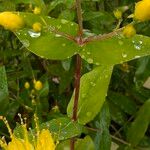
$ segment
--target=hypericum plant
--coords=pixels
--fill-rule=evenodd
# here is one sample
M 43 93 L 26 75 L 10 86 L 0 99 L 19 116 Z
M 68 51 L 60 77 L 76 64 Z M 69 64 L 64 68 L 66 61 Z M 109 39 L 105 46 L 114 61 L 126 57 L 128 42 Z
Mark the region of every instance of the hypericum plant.
M 116 64 L 118 64 L 150 54 L 149 47 L 150 49 L 150 38 L 142 35 L 136 35 L 136 31 L 134 25 L 139 22 L 144 21 L 150 20 L 150 5 L 149 0 L 143 0 L 137 3 L 135 7 L 135 11 L 133 15 L 133 22 L 124 27 L 120 28 L 120 25 L 122 21 L 122 13 L 118 10 L 114 11 L 114 15 L 118 20 L 118 24 L 116 28 L 110 33 L 105 34 L 101 35 L 89 36 L 85 36 L 83 27 L 82 14 L 81 4 L 80 0 L 76 0 L 76 5 L 78 20 L 78 24 L 69 21 L 64 19 L 55 19 L 50 17 L 45 14 L 45 8 L 42 2 L 41 8 L 36 6 L 32 13 L 18 12 L 4 12 L 0 13 L 0 24 L 6 28 L 14 32 L 14 33 L 26 48 L 37 55 L 43 58 L 54 60 L 60 60 L 67 59 L 76 54 L 75 89 L 72 97 L 68 105 L 67 111 L 67 115 L 74 121 L 80 123 L 78 124 L 84 125 L 91 121 L 100 111 L 104 103 L 113 67 Z M 85 74 L 80 78 L 81 74 L 82 59 L 86 60 L 90 64 L 96 64 L 93 70 Z M 74 150 L 74 138 L 72 138 L 71 143 L 71 149 Z M 74 135 L 80 134 L 79 129 Z M 65 137 L 66 139 L 74 136 L 70 135 L 69 137 Z M 87 137 L 87 141 L 91 141 Z

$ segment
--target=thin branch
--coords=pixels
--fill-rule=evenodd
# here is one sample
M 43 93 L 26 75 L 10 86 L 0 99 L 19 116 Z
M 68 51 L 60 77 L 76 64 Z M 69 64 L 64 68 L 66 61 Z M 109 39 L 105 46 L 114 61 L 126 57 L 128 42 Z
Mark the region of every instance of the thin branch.
M 72 119 L 75 121 L 77 121 L 77 117 L 78 103 L 79 98 L 80 84 L 81 72 L 82 60 L 79 54 L 77 54 L 76 57 L 76 63 L 75 78 L 75 94 L 74 101 L 73 110 L 73 114 Z M 78 36 L 75 40 L 77 44 L 81 45 L 83 42 L 83 24 L 82 13 L 81 4 L 81 0 L 76 0 L 76 6 L 78 19 L 78 23 L 79 27 Z M 75 148 L 75 138 L 72 138 L 70 141 L 70 150 L 74 150 Z
M 77 13 L 79 28 L 79 34 L 78 32 L 80 38 L 81 36 L 82 38 L 83 32 L 83 24 L 82 11 L 81 4 L 81 0 L 76 0 L 76 5 Z
M 59 31 L 57 28 L 53 27 L 48 27 L 48 28 L 50 31 L 51 32 L 55 34 L 57 36 L 58 34 L 58 38 L 60 36 L 61 38 L 61 36 L 69 40 L 76 42 L 75 37 L 69 34 Z
M 80 85 L 81 69 L 82 61 L 80 55 L 77 54 L 76 57 L 76 62 L 75 77 L 75 86 L 74 84 L 75 88 L 75 94 L 74 101 L 73 110 L 73 114 L 72 118 L 75 122 L 77 120 L 77 116 L 78 104 L 79 95 Z
M 121 28 L 107 34 L 99 35 L 95 36 L 91 36 L 84 39 L 84 44 L 94 41 L 99 41 L 103 40 L 108 39 L 116 35 L 121 32 L 124 28 L 124 27 Z
M 46 27 L 46 29 L 47 29 L 51 32 L 55 34 L 56 34 L 56 37 L 58 34 L 58 37 L 61 36 L 69 40 L 76 42 L 76 41 L 75 37 L 69 34 L 59 31 L 59 29 L 53 26 L 49 26 L 43 17 L 41 17 L 41 21 L 42 20 Z
M 123 144 L 130 146 L 131 144 L 123 140 L 112 135 L 111 134 L 111 138 Z
M 75 138 L 71 138 L 70 141 L 70 150 L 74 150 L 75 148 Z

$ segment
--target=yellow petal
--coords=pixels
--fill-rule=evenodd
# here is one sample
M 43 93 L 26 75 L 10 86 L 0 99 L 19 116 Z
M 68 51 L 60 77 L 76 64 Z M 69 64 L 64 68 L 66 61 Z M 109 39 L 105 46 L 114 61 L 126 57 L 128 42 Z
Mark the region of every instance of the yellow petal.
M 6 149 L 11 150 L 34 150 L 33 146 L 27 141 L 21 140 L 23 139 L 18 139 L 14 137 L 13 137 L 11 141 L 10 143 L 9 141 L 8 148 Z
M 55 150 L 55 145 L 50 132 L 51 131 L 43 129 L 40 134 L 37 140 L 37 143 L 36 150 Z

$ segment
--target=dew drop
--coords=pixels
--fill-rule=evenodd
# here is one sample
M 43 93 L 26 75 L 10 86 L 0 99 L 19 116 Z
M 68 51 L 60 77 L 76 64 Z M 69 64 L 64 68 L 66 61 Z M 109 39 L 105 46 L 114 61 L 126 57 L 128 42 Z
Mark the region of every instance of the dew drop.
M 21 41 L 24 47 L 29 47 L 30 45 L 29 41 L 26 39 L 22 40 Z
M 20 35 L 20 32 L 15 32 L 19 35 Z
M 60 29 L 61 29 L 61 25 L 57 25 L 57 28 Z
M 135 49 L 140 50 L 141 48 L 141 46 L 139 45 L 134 45 Z
M 37 38 L 41 36 L 41 33 L 39 32 L 28 31 L 29 35 L 33 38 Z
M 97 62 L 95 63 L 97 66 L 101 64 Z
M 141 50 L 141 47 L 143 43 L 143 41 L 139 40 L 141 41 L 134 41 L 133 39 L 132 43 L 134 44 L 134 48 L 137 50 Z
M 90 83 L 93 87 L 97 85 L 93 82 L 90 82 Z
M 87 111 L 86 116 L 90 117 L 92 114 L 92 112 L 88 112 Z
M 88 55 L 92 54 L 88 51 L 87 54 Z
M 140 44 L 143 44 L 143 41 L 139 41 Z
M 120 40 L 118 41 L 119 45 L 123 45 L 123 41 Z
M 61 35 L 59 34 L 55 34 L 55 37 L 61 37 Z
M 71 23 L 71 26 L 74 26 L 74 23 Z
M 136 56 L 133 58 L 140 58 L 140 56 Z
M 62 46 L 65 47 L 66 45 L 66 43 L 63 43 Z
M 127 57 L 127 54 L 126 53 L 122 53 L 122 57 L 125 58 Z
M 93 59 L 92 58 L 88 58 L 87 61 L 89 63 L 93 63 Z
M 69 22 L 67 20 L 63 19 L 61 19 L 61 23 L 63 24 L 67 24 Z
M 82 57 L 80 58 L 85 59 L 85 56 L 83 55 L 80 56 Z

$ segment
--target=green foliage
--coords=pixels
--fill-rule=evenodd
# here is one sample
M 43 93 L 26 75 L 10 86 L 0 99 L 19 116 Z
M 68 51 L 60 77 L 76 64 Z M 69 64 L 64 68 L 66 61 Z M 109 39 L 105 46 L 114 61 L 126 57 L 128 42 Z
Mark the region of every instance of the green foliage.
M 95 146 L 96 144 L 95 150 L 103 149 L 106 150 L 110 150 L 111 146 L 111 139 L 109 131 L 110 121 L 110 115 L 109 108 L 107 103 L 105 103 L 102 108 L 100 112 L 96 117 L 93 123 L 94 123 L 94 126 L 92 127 L 99 129 L 100 129 L 100 130 L 96 132 L 96 134 L 94 138 Z
M 1 67 L 0 68 L 0 108 L 1 112 L 0 110 L 0 115 L 6 115 L 6 112 L 8 108 L 9 103 L 8 94 L 7 78 L 6 76 L 5 67 L 3 66 Z
M 82 124 L 85 124 L 92 120 L 97 115 L 101 108 L 105 100 L 105 98 L 107 91 L 108 86 L 112 70 L 110 68 L 103 66 L 102 67 L 98 67 L 94 69 L 90 72 L 86 74 L 83 75 L 81 79 L 80 92 L 78 110 L 78 114 L 77 112 L 78 118 L 78 122 Z M 74 100 L 74 96 L 72 97 L 67 109 L 68 114 L 71 118 L 72 115 L 72 112 Z M 95 92 L 96 91 L 98 92 Z
M 36 15 L 23 13 L 22 15 L 25 19 L 26 23 L 28 26 L 28 27 L 22 30 L 16 32 L 16 34 L 19 39 L 23 44 L 24 48 L 25 47 L 34 53 L 43 58 L 54 59 L 65 59 L 70 57 L 75 54 L 78 50 L 79 49 L 77 45 L 74 43 L 62 37 L 57 33 L 54 33 L 50 30 L 53 30 L 53 28 L 59 29 L 59 31 L 64 32 L 68 31 L 67 32 L 68 34 L 75 35 L 76 33 L 77 28 L 76 24 L 75 24 L 63 19 L 59 20 L 47 17 L 41 17 Z M 45 30 L 42 31 L 42 33 L 37 33 L 32 30 L 32 25 L 36 22 L 40 22 L 44 28 L 45 25 Z M 45 24 L 46 22 L 46 26 Z M 41 48 L 42 46 L 42 50 Z
M 140 109 L 137 114 L 137 116 L 129 129 L 127 134 L 129 135 L 127 135 L 128 141 L 133 145 L 131 146 L 136 146 L 144 136 L 146 131 L 147 131 L 148 126 L 150 122 L 150 100 L 147 100 Z
M 83 127 L 80 125 L 74 122 L 69 118 L 65 117 L 60 117 L 62 118 L 53 119 L 49 121 L 45 122 L 40 125 L 40 129 L 49 129 L 57 141 L 58 140 L 65 140 L 72 137 L 80 135 L 82 133 Z M 20 124 L 18 124 L 16 128 L 14 129 L 14 133 L 16 137 L 23 138 L 24 138 L 24 133 L 23 135 L 24 131 Z M 35 136 L 35 132 L 37 131 L 34 130 L 30 131 L 29 130 L 29 135 L 32 140 L 33 136 Z
M 144 36 L 140 35 L 135 36 L 132 38 L 126 38 L 119 35 L 118 36 L 108 39 L 105 40 L 92 42 L 86 45 L 80 53 L 82 58 L 86 60 L 90 63 L 105 65 L 112 65 L 122 63 L 128 61 L 132 59 L 138 58 L 142 56 L 148 55 L 150 53 L 148 49 L 150 46 L 150 44 L 149 46 L 150 41 L 149 37 Z
M 33 134 L 35 134 L 35 126 L 33 122 L 33 114 L 36 113 L 39 119 L 40 128 L 48 128 L 52 133 L 54 138 L 60 141 L 56 149 L 63 150 L 70 148 L 70 138 L 75 137 L 75 150 L 111 150 L 137 150 L 141 149 L 146 150 L 150 149 L 150 142 L 149 138 L 150 128 L 149 129 L 150 119 L 149 107 L 150 88 L 149 84 L 145 88 L 144 83 L 149 80 L 150 73 L 149 69 L 150 63 L 149 51 L 150 45 L 150 26 L 149 22 L 133 22 L 138 34 L 131 38 L 125 38 L 121 32 L 113 33 L 113 37 L 107 37 L 105 40 L 102 36 L 113 31 L 118 25 L 122 27 L 130 23 L 132 19 L 127 17 L 134 12 L 135 0 L 100 0 L 82 1 L 83 22 L 84 30 L 84 40 L 90 36 L 101 35 L 102 39 L 88 42 L 83 45 L 77 45 L 78 31 L 77 18 L 74 0 L 15 0 L 0 0 L 0 11 L 17 11 L 23 18 L 25 22 L 25 27 L 19 30 L 14 32 L 14 35 L 0 27 L 0 115 L 4 115 L 10 123 L 10 126 L 14 128 L 14 132 L 17 137 L 23 138 L 21 125 L 17 124 L 19 118 L 16 113 L 21 113 L 23 118 L 27 118 L 27 126 L 31 126 Z M 72 122 L 72 117 L 74 101 L 74 86 L 75 56 L 78 53 L 82 58 L 82 68 L 79 101 L 77 112 L 77 122 Z M 34 90 L 34 79 L 42 81 L 44 87 L 39 91 Z M 118 8 L 123 14 L 122 20 L 117 20 L 112 12 Z M 36 22 L 41 23 L 42 27 L 41 33 L 33 31 L 32 26 Z M 8 133 L 2 123 L 0 123 L 0 136 L 4 136 L 9 137 Z M 32 13 L 35 7 L 40 7 L 42 11 L 40 15 L 36 15 Z M 24 89 L 24 84 L 27 80 L 30 85 L 29 89 Z M 31 132 L 28 132 L 32 139 Z

